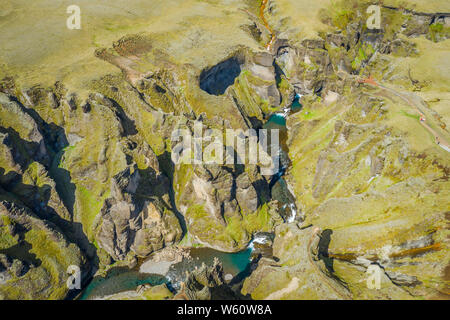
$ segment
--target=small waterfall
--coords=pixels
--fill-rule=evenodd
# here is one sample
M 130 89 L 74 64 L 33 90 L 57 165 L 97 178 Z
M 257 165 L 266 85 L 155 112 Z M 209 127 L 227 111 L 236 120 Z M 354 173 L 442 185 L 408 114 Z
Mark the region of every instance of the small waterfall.
M 301 94 L 297 93 L 293 101 L 292 105 L 283 109 L 283 113 L 281 114 L 279 114 L 285 118 L 287 118 L 291 112 L 297 110 L 297 108 L 301 108 L 300 100 L 302 96 Z
M 302 109 L 302 104 L 299 102 L 303 95 L 297 93 L 291 105 L 283 109 L 283 112 L 279 112 L 272 115 L 264 126 L 265 128 L 272 129 L 276 129 L 280 130 L 281 144 L 278 151 L 280 164 L 279 171 L 272 176 L 269 184 L 272 194 L 272 199 L 278 200 L 280 205 L 279 208 L 285 223 L 291 223 L 298 219 L 298 212 L 295 202 L 295 198 L 292 192 L 288 188 L 287 183 L 282 179 L 291 164 L 288 155 L 288 148 L 286 144 L 287 136 L 287 131 L 286 120 L 288 116 Z
M 264 244 L 270 241 L 269 237 L 270 236 L 262 233 L 258 233 L 260 234 L 256 234 L 254 238 L 252 239 L 247 248 L 252 250 L 253 252 L 254 248 L 254 243 L 260 244 Z
M 291 210 L 291 215 L 288 217 L 287 222 L 287 223 L 291 223 L 294 222 L 297 215 L 297 210 L 294 204 L 290 202 L 289 207 Z

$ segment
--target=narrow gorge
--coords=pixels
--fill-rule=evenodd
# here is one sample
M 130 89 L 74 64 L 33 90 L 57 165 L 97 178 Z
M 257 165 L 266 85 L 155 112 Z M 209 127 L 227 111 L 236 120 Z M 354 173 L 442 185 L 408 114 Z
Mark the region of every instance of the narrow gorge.
M 0 41 L 5 44 L 0 56 L 0 300 L 29 299 L 181 300 L 366 299 L 448 299 L 450 263 L 448 245 L 450 209 L 449 160 L 450 8 L 445 1 L 382 1 L 380 29 L 367 28 L 368 9 L 375 1 L 237 0 L 226 1 L 188 0 L 181 5 L 175 0 L 130 1 L 114 0 L 103 6 L 83 2 L 84 26 L 80 30 L 52 29 L 61 19 L 55 7 L 37 19 L 35 24 L 55 32 L 47 38 L 30 27 L 24 47 L 18 39 L 23 30 L 11 24 L 41 12 L 44 5 L 38 1 L 21 15 L 20 1 L 8 0 L 0 19 Z M 201 152 L 217 143 L 211 132 L 233 130 L 237 135 L 220 147 L 224 156 L 232 155 L 233 163 L 174 163 L 173 156 L 178 151 L 173 132 L 184 131 L 196 138 L 198 124 L 205 141 Z M 278 155 L 278 170 L 268 176 L 263 165 L 241 161 L 235 139 L 245 141 L 247 161 L 251 155 L 250 142 L 257 141 L 259 147 L 269 140 L 267 152 Z M 68 269 L 78 266 L 82 280 L 79 288 L 67 287 Z M 379 288 L 373 290 L 367 280 L 374 269 L 378 271 Z M 270 144 L 276 134 L 280 144 Z

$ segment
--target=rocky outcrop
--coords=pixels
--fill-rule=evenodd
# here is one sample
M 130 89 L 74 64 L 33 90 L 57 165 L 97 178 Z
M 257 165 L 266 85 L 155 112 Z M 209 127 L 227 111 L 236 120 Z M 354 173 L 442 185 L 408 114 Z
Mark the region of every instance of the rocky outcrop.
M 223 277 L 223 268 L 218 259 L 215 259 L 212 265 L 208 266 L 204 264 L 201 267 L 186 275 L 186 279 L 182 284 L 181 288 L 174 297 L 175 300 L 233 300 L 238 298 L 231 288 L 225 284 Z
M 14 148 L 9 151 L 17 164 L 21 165 L 22 169 L 28 162 L 34 160 L 48 163 L 48 156 L 43 136 L 35 120 L 25 111 L 24 107 L 0 91 L 0 129 L 2 134 L 8 136 L 10 148 Z M 24 148 L 20 148 L 16 144 L 22 142 L 28 147 Z M 12 141 L 15 141 L 15 146 L 12 146 Z
M 261 207 L 269 196 L 268 182 L 258 173 L 258 169 L 240 172 L 238 166 L 231 167 L 216 165 L 196 165 L 192 167 L 181 164 L 176 167 L 174 181 L 175 189 L 177 193 L 177 206 L 185 217 L 190 234 L 199 242 L 226 251 L 237 251 L 243 248 L 250 240 L 252 231 L 267 227 L 274 223 L 271 218 L 262 225 L 258 222 L 252 226 L 245 224 L 245 220 L 256 219 L 266 213 L 267 208 Z
M 279 180 L 270 191 L 268 180 L 255 165 L 173 165 L 170 159 L 172 131 L 183 126 L 192 129 L 193 121 L 201 121 L 210 129 L 259 129 L 272 114 L 290 106 L 296 92 L 302 94 L 301 110 L 288 118 L 289 137 L 286 144 L 292 163 L 286 177 L 304 222 L 299 228 L 293 224 L 278 227 L 272 260 L 267 253 L 243 289 L 254 298 L 315 298 L 346 299 L 441 297 L 447 293 L 446 197 L 448 170 L 446 145 L 427 136 L 431 132 L 448 139 L 446 109 L 448 78 L 444 71 L 448 65 L 449 13 L 421 10 L 429 4 L 405 1 L 403 9 L 383 5 L 381 30 L 369 30 L 366 26 L 368 1 L 343 1 L 322 10 L 303 0 L 278 0 L 265 3 L 260 17 L 258 4 L 245 1 L 202 3 L 188 0 L 185 9 L 192 3 L 193 13 L 183 9 L 167 24 L 152 28 L 152 22 L 142 22 L 142 28 L 156 32 L 125 35 L 122 25 L 117 29 L 108 17 L 108 37 L 117 37 L 109 49 L 99 48 L 92 57 L 92 43 L 82 51 L 72 47 L 61 60 L 61 50 L 42 50 L 37 56 L 31 43 L 25 59 L 14 61 L 22 54 L 9 30 L 14 24 L 2 23 L 0 37 L 7 35 L 7 65 L 0 67 L 0 195 L 2 219 L 0 223 L 0 273 L 7 282 L 0 289 L 1 298 L 65 298 L 64 273 L 68 264 L 83 264 L 83 254 L 90 259 L 83 272 L 108 268 L 112 261 L 133 261 L 179 241 L 184 234 L 188 244 L 199 244 L 231 252 L 243 249 L 258 231 L 272 232 L 289 209 L 269 198 L 282 198 Z M 188 298 L 215 298 L 213 288 L 223 286 L 217 265 L 190 277 L 186 287 Z M 382 269 L 382 291 L 370 291 L 363 280 L 370 266 Z M 167 288 L 142 288 L 130 296 L 171 297 Z M 316 227 L 322 228 L 321 238 L 309 234 Z M 214 11 L 214 20 L 201 16 L 208 10 Z M 8 6 L 4 18 L 9 22 L 11 10 Z M 30 79 L 39 79 L 43 84 L 29 83 Z M 159 1 L 162 11 L 167 2 Z M 432 130 L 424 132 L 424 123 Z M 433 8 L 445 6 L 435 2 Z M 34 47 L 45 49 L 44 43 Z M 65 80 L 53 82 L 52 77 Z
M 288 176 L 306 218 L 305 225 L 310 223 L 331 232 L 326 256 L 333 261 L 335 275 L 345 282 L 355 299 L 394 298 L 408 299 L 419 296 L 433 297 L 441 295 L 445 265 L 438 262 L 444 254 L 443 236 L 439 231 L 445 224 L 446 208 L 440 206 L 440 189 L 444 188 L 447 162 L 439 153 L 435 154 L 431 145 L 420 153 L 408 142 L 411 135 L 419 132 L 407 133 L 384 121 L 387 111 L 395 107 L 391 102 L 374 97 L 372 92 L 349 95 L 339 100 L 339 109 L 329 109 L 325 103 L 312 103 L 314 112 L 324 111 L 326 116 L 307 121 L 300 114 L 288 120 L 288 126 L 293 129 L 290 133 L 289 145 L 292 159 L 302 154 L 303 161 L 294 165 Z M 368 279 L 364 274 L 371 264 L 382 268 L 382 290 L 374 295 L 360 279 Z M 319 132 L 320 134 L 306 143 L 300 141 Z M 429 278 L 442 285 L 432 286 L 426 284 Z M 394 286 L 402 290 L 390 291 Z M 352 105 L 354 101 L 358 101 L 358 105 Z
M 311 299 L 325 297 L 333 299 L 403 299 L 445 297 L 446 262 L 447 256 L 444 236 L 440 231 L 445 225 L 447 209 L 442 204 L 441 191 L 446 188 L 447 164 L 446 153 L 430 140 L 420 147 L 414 140 L 427 133 L 423 128 L 415 127 L 407 119 L 411 110 L 401 116 L 393 116 L 416 104 L 423 113 L 434 114 L 433 110 L 416 95 L 409 93 L 400 93 L 404 86 L 418 92 L 432 90 L 424 84 L 419 86 L 408 69 L 400 71 L 402 75 L 391 75 L 388 70 L 398 63 L 397 57 L 417 57 L 414 61 L 420 63 L 424 48 L 433 47 L 432 43 L 412 40 L 416 36 L 425 35 L 429 40 L 440 41 L 430 37 L 430 24 L 440 15 L 411 12 L 402 15 L 399 9 L 389 13 L 383 12 L 383 19 L 388 20 L 381 31 L 366 30 L 358 12 L 332 18 L 330 24 L 342 19 L 346 22 L 337 26 L 340 31 L 326 35 L 323 40 L 303 41 L 300 47 L 287 44 L 278 48 L 277 63 L 301 93 L 312 94 L 302 98 L 303 110 L 288 119 L 289 136 L 288 145 L 293 165 L 286 175 L 306 219 L 299 230 L 294 225 L 278 227 L 274 245 L 274 256 L 281 260 L 261 259 L 258 267 L 245 282 L 243 293 L 258 299 Z M 378 79 L 389 80 L 390 91 L 377 92 L 355 82 L 352 73 L 362 76 L 377 75 Z M 318 226 L 324 230 L 311 246 L 313 263 L 305 265 L 310 252 L 309 248 L 297 248 L 309 242 L 306 231 Z M 377 270 L 381 288 L 372 290 L 369 284 L 370 270 Z M 309 50 L 314 50 L 310 71 L 297 72 L 306 60 L 312 60 Z M 435 114 L 436 127 L 444 128 Z M 398 98 L 406 95 L 411 103 Z M 315 290 L 307 291 L 311 283 Z M 430 285 L 430 278 L 437 285 Z M 404 22 L 399 28 L 399 20 Z M 302 257 L 295 258 L 298 252 Z
M 86 280 L 89 274 L 89 265 L 78 247 L 74 244 L 67 241 L 62 233 L 51 223 L 42 221 L 29 210 L 7 201 L 1 201 L 0 206 L 0 228 L 2 237 L 0 243 L 0 273 L 1 277 L 0 294 L 1 299 L 63 299 L 70 292 L 66 284 L 69 276 L 68 271 L 69 266 L 75 266 L 81 269 L 82 281 Z
M 181 230 L 178 222 L 171 211 L 161 209 L 157 201 L 146 201 L 140 196 L 139 192 L 143 190 L 140 174 L 136 167 L 130 167 L 114 177 L 111 184 L 111 197 L 106 200 L 102 210 L 102 219 L 97 238 L 101 247 L 110 254 L 114 260 L 124 260 L 131 251 L 138 256 L 144 257 L 148 255 L 152 252 L 160 249 L 179 240 L 181 235 Z M 160 177 L 159 186 L 154 184 L 154 187 L 167 187 L 161 179 L 165 178 Z M 145 190 L 148 197 L 152 194 L 149 190 Z M 157 182 L 157 176 L 153 182 Z
M 279 108 L 282 102 L 282 96 L 277 84 L 277 72 L 273 56 L 266 52 L 254 52 L 246 48 L 240 48 L 229 57 L 215 65 L 201 71 L 199 79 L 199 87 L 210 94 L 219 95 L 226 94 L 230 96 L 236 108 L 248 127 L 252 127 L 259 126 L 257 120 L 262 121 L 270 112 L 270 108 Z
M 247 213 L 256 211 L 258 207 L 258 196 L 256 190 L 251 181 L 248 174 L 244 172 L 236 178 L 236 199 L 241 209 L 241 212 Z
M 248 69 L 252 76 L 264 81 L 268 83 L 265 85 L 260 85 L 256 82 L 249 81 L 250 86 L 260 98 L 267 101 L 271 107 L 276 107 L 280 106 L 281 102 L 281 97 L 276 81 L 276 76 L 277 76 L 273 57 L 271 54 L 263 52 L 264 53 L 259 53 L 253 54 L 251 60 L 247 64 L 246 69 Z
M 134 239 L 135 232 L 139 226 L 139 209 L 137 209 L 130 194 L 136 191 L 139 181 L 140 176 L 136 169 L 132 174 L 130 167 L 123 172 L 114 177 L 111 186 L 111 198 L 107 199 L 102 209 L 102 224 L 98 236 L 99 245 L 106 251 L 116 260 L 124 260 Z
M 137 231 L 135 238 L 133 249 L 138 256 L 147 256 L 152 252 L 175 243 L 181 240 L 182 231 L 179 222 L 171 212 L 158 210 L 154 204 L 150 202 L 145 202 L 142 218 L 143 224 L 142 228 Z
M 282 299 L 330 299 L 347 300 L 355 298 L 352 291 L 354 283 L 350 285 L 344 279 L 337 276 L 338 265 L 334 264 L 333 260 L 329 258 L 327 251 L 327 245 L 329 238 L 329 231 L 312 228 L 299 229 L 295 224 L 277 226 L 273 249 L 273 253 L 277 260 L 266 258 L 260 260 L 257 268 L 244 283 L 242 294 L 250 294 L 252 298 L 257 299 L 277 300 Z M 397 287 L 383 271 L 380 282 L 383 288 L 378 291 L 374 290 L 366 290 L 367 298 L 373 299 L 389 297 L 396 299 L 407 299 L 412 298 L 407 290 Z M 367 282 L 367 276 L 359 270 L 361 289 Z
M 417 37 L 425 35 L 429 40 L 436 41 L 442 41 L 448 38 L 450 35 L 448 27 L 450 19 L 450 13 L 446 12 L 426 13 L 408 9 L 406 8 L 399 8 L 386 5 L 382 7 L 390 14 L 395 15 L 399 13 L 403 14 L 401 28 L 401 33 L 408 37 Z
M 301 47 L 281 46 L 276 55 L 276 61 L 285 76 L 298 92 L 307 93 L 320 93 L 324 88 L 327 81 L 332 75 L 334 71 L 332 67 L 331 59 L 328 52 L 324 49 L 325 41 L 304 41 Z
M 327 270 L 325 264 L 318 259 L 317 249 L 319 236 L 310 229 L 301 230 L 294 224 L 280 226 L 276 230 L 276 234 L 273 246 L 273 255 L 277 257 L 277 261 L 266 258 L 261 259 L 256 270 L 252 274 L 249 278 L 245 280 L 242 292 L 245 295 L 250 294 L 253 299 L 266 299 L 270 300 L 291 299 L 347 299 L 348 295 L 346 287 L 336 279 L 327 274 Z

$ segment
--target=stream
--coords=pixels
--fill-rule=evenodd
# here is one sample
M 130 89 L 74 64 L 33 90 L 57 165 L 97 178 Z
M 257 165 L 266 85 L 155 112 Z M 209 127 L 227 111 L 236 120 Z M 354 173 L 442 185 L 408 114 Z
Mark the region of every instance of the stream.
M 228 253 L 208 248 L 190 248 L 191 259 L 185 259 L 178 263 L 171 265 L 166 275 L 150 274 L 139 272 L 139 265 L 133 269 L 125 267 L 112 268 L 105 277 L 95 277 L 83 291 L 78 299 L 84 300 L 106 296 L 125 291 L 134 290 L 137 286 L 145 284 L 158 285 L 165 283 L 169 289 L 176 291 L 179 287 L 180 282 L 185 279 L 186 273 L 198 268 L 203 264 L 212 265 L 215 257 L 223 264 L 224 275 L 233 276 L 230 285 L 240 282 L 251 274 L 251 264 L 255 250 L 255 244 L 263 244 L 272 240 L 273 234 L 263 233 L 257 233 L 244 251 L 233 253 Z M 286 119 L 289 114 L 299 111 L 302 107 L 300 103 L 301 95 L 297 95 L 289 108 L 285 108 L 283 112 L 272 114 L 263 127 L 268 130 L 275 129 L 280 129 L 280 160 L 279 172 L 272 177 L 270 184 L 272 199 L 278 200 L 279 204 L 278 210 L 285 223 L 290 223 L 298 219 L 295 197 L 291 193 L 283 176 L 290 165 L 290 160 L 288 156 Z
M 300 111 L 302 107 L 301 102 L 300 104 L 301 95 L 297 94 L 293 102 L 289 108 L 285 108 L 282 113 L 276 113 L 272 115 L 263 127 L 268 130 L 273 129 L 279 129 L 280 131 L 279 137 L 280 137 L 280 167 L 279 172 L 274 175 L 270 182 L 271 194 L 273 200 L 278 200 L 279 204 L 279 212 L 286 223 L 290 223 L 299 218 L 297 215 L 297 208 L 295 204 L 295 197 L 290 191 L 286 182 L 283 178 L 284 175 L 291 164 L 291 162 L 288 155 L 289 151 L 286 143 L 288 135 L 286 124 L 286 118 L 292 113 Z
M 143 273 L 139 271 L 139 266 L 132 269 L 125 267 L 112 268 L 105 277 L 98 276 L 93 279 L 79 297 L 80 300 L 86 300 L 99 298 L 117 293 L 136 289 L 138 285 L 149 284 L 153 286 L 165 283 L 169 289 L 174 291 L 178 290 L 181 282 L 185 279 L 186 273 L 202 266 L 203 263 L 207 265 L 213 265 L 214 258 L 218 258 L 222 264 L 225 275 L 231 275 L 234 283 L 239 282 L 250 274 L 250 267 L 255 243 L 263 244 L 272 236 L 269 234 L 261 233 L 260 235 L 256 235 L 245 250 L 234 253 L 229 253 L 223 252 L 209 248 L 190 248 L 190 258 L 172 265 L 166 275 L 153 274 Z

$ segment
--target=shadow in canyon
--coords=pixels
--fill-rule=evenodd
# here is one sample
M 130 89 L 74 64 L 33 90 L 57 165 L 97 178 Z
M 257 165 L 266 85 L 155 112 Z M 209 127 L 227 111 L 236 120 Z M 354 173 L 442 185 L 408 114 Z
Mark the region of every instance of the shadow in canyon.
M 212 95 L 221 95 L 225 93 L 226 89 L 230 86 L 234 84 L 235 79 L 240 75 L 241 71 L 241 60 L 237 57 L 232 57 L 208 69 L 202 71 L 200 75 L 200 88 L 204 91 Z

